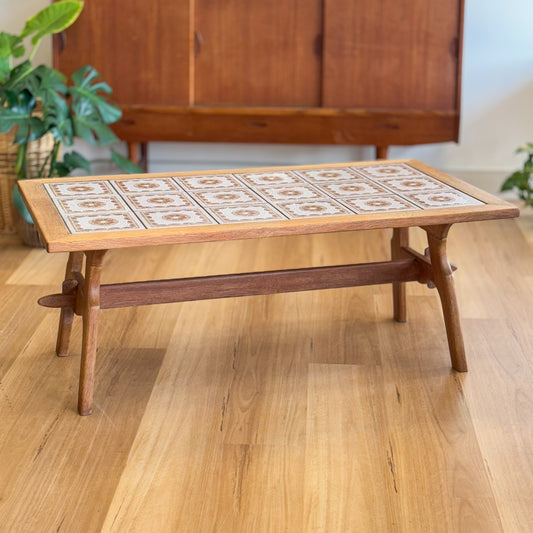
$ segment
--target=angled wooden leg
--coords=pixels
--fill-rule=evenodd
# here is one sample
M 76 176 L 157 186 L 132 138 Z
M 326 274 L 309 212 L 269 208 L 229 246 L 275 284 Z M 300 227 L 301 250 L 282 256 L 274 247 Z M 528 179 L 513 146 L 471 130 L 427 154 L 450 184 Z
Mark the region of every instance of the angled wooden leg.
M 100 308 L 100 282 L 103 260 L 106 251 L 96 251 L 86 252 L 86 268 L 84 297 L 82 304 L 83 328 L 82 349 L 78 401 L 78 411 L 80 415 L 90 415 L 92 411 L 92 403 L 94 383 L 94 375 L 97 345 L 97 336 L 98 316 Z
M 74 307 L 61 308 L 56 348 L 56 354 L 61 357 L 67 356 L 74 314 Z M 65 279 L 63 283 L 62 290 L 62 294 L 72 294 L 76 289 L 77 284 L 74 277 L 74 273 L 80 273 L 83 265 L 83 252 L 70 252 L 66 268 Z
M 406 288 L 405 283 L 399 282 L 393 282 L 393 298 L 394 320 L 398 322 L 406 322 L 407 318 L 406 301 Z M 391 260 L 397 260 L 410 257 L 403 252 L 402 247 L 407 247 L 409 244 L 409 228 L 393 228 L 393 236 L 391 240 Z
M 451 225 L 436 225 L 422 228 L 427 232 L 429 250 L 433 274 L 433 281 L 438 291 L 441 301 L 450 353 L 453 368 L 460 372 L 467 372 L 467 366 L 459 312 L 455 292 L 452 267 L 448 261 L 446 253 L 446 245 L 447 235 Z

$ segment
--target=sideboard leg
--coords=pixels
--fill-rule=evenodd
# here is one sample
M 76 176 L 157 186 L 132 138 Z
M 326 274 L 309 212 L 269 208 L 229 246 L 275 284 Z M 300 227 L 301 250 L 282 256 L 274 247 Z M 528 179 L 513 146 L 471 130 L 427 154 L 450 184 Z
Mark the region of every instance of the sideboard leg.
M 74 316 L 74 308 L 70 307 L 61 309 L 56 347 L 56 354 L 61 357 L 67 356 L 68 352 L 70 337 Z M 63 294 L 70 294 L 74 291 L 75 287 L 73 283 L 75 273 L 80 273 L 83 265 L 83 252 L 70 252 L 66 268 L 65 279 L 62 290 Z
M 452 365 L 455 370 L 461 372 L 467 372 L 467 365 L 459 312 L 455 291 L 452 269 L 446 255 L 446 247 L 447 235 L 451 225 L 440 225 L 423 227 L 427 234 L 433 274 L 433 281 L 438 291 L 441 301 Z
M 389 146 L 377 145 L 376 148 L 376 159 L 381 160 L 387 159 Z
M 394 320 L 398 322 L 406 322 L 407 318 L 406 297 L 406 284 L 401 282 L 393 282 L 393 312 Z M 395 261 L 406 257 L 405 256 L 401 248 L 409 246 L 409 228 L 393 228 L 393 236 L 391 240 L 391 259 Z
M 100 308 L 100 282 L 103 260 L 106 251 L 97 251 L 86 252 L 86 265 L 85 286 L 83 306 L 83 328 L 82 351 L 79 386 L 78 405 L 78 411 L 80 415 L 90 415 L 92 411 L 92 403 L 94 383 L 94 375 L 97 345 L 97 336 L 98 316 Z
M 127 142 L 128 158 L 134 163 L 138 165 L 147 173 L 148 161 L 148 143 L 144 142 Z

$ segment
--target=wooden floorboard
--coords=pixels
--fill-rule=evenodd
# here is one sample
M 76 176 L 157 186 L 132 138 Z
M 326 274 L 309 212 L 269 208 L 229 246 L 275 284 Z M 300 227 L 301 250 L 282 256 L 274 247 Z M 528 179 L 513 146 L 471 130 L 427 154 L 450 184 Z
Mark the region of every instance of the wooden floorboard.
M 0 532 L 290 532 L 524 532 L 533 530 L 533 225 L 527 219 L 456 225 L 449 235 L 449 256 L 460 267 L 455 276 L 470 372 L 460 375 L 451 370 L 438 294 L 417 283 L 408 286 L 408 323 L 393 323 L 391 289 L 381 286 L 195 302 L 102 311 L 93 416 L 80 418 L 76 412 L 77 376 L 79 370 L 81 326 L 76 319 L 69 358 L 57 358 L 53 354 L 58 311 L 37 307 L 36 298 L 59 290 L 66 257 L 20 247 L 14 239 L 0 236 Z M 116 250 L 107 255 L 102 281 L 106 283 L 387 260 L 390 231 L 367 232 L 158 247 L 141 250 Z M 424 246 L 421 232 L 414 231 L 412 241 L 420 251 Z

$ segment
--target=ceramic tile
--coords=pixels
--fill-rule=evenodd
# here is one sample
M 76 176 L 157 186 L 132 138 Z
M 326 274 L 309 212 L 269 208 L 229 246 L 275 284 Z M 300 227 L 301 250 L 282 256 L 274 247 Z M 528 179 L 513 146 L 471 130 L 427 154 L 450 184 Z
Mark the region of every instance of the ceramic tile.
M 201 205 L 206 206 L 231 205 L 239 205 L 257 202 L 261 200 L 259 197 L 246 188 L 242 187 L 243 188 L 222 189 L 218 190 L 198 191 L 190 194 L 198 200 Z
M 330 196 L 340 198 L 376 194 L 388 193 L 388 190 L 375 183 L 370 180 L 363 178 L 359 178 L 348 181 L 336 181 L 329 183 L 316 184 L 317 188 L 323 191 Z
M 175 227 L 188 226 L 209 225 L 215 223 L 212 218 L 207 215 L 201 208 L 197 207 L 190 207 L 192 208 L 174 209 L 167 211 L 141 211 L 137 213 L 142 222 L 149 228 Z
M 64 182 L 60 181 L 44 184 L 48 193 L 71 233 L 82 233 L 182 226 L 237 223 L 363 214 L 476 205 L 483 203 L 450 186 L 403 163 L 384 163 L 349 167 L 281 170 L 187 176 L 120 179 L 111 177 L 95 180 Z
M 322 199 L 318 200 L 313 200 L 302 202 L 280 202 L 277 206 L 287 214 L 289 218 L 326 217 L 330 216 L 349 215 L 354 213 L 334 200 L 327 199 Z
M 383 164 L 363 166 L 351 167 L 355 172 L 365 177 L 374 178 L 419 177 L 427 176 L 426 175 L 404 163 L 396 163 L 394 164 Z
M 44 185 L 50 195 L 57 198 L 62 197 L 94 196 L 99 195 L 113 195 L 114 191 L 108 182 L 103 180 L 101 181 L 90 181 L 68 182 L 48 183 Z
M 242 187 L 242 184 L 235 177 L 230 174 L 223 174 L 219 175 L 191 176 L 179 177 L 175 177 L 174 180 L 185 188 L 192 191 L 196 191 L 227 188 L 238 187 Z
M 104 212 L 114 212 L 127 211 L 128 209 L 127 205 L 119 198 L 115 196 L 102 196 L 88 197 L 90 196 L 83 198 L 62 198 L 60 197 L 55 199 L 56 206 L 63 214 L 77 214 L 81 213 L 90 214 L 96 214 Z
M 459 191 L 448 188 L 448 189 L 432 192 L 425 192 L 404 194 L 405 197 L 417 205 L 425 209 L 430 208 L 456 207 L 463 206 L 483 205 L 484 204 L 478 200 Z
M 341 180 L 350 180 L 361 177 L 350 168 L 338 168 L 336 169 L 322 169 L 302 170 L 298 170 L 298 173 L 312 182 L 325 182 Z
M 238 206 L 233 206 L 211 207 L 210 210 L 213 215 L 221 224 L 250 222 L 261 221 L 267 221 L 282 220 L 286 218 L 279 212 L 267 204 L 263 203 L 264 204 L 253 204 Z
M 239 174 L 240 179 L 244 182 L 253 187 L 255 186 L 260 187 L 283 185 L 289 185 L 305 183 L 303 179 L 297 176 L 295 172 L 287 171 L 275 171 L 273 172 L 259 172 Z
M 102 213 L 104 214 L 82 215 L 70 215 L 64 218 L 72 233 L 102 232 L 105 231 L 118 231 L 140 229 L 144 228 L 137 219 L 128 213 Z
M 393 194 L 386 195 L 377 195 L 361 198 L 343 198 L 342 201 L 346 206 L 352 209 L 359 214 L 378 213 L 396 211 L 417 210 L 419 208 L 401 197 Z
M 194 205 L 193 201 L 184 194 L 177 192 L 167 192 L 169 193 L 149 194 L 133 194 L 128 196 L 128 201 L 135 210 L 141 210 L 158 208 L 159 209 L 164 210 Z
M 119 192 L 127 195 L 143 193 L 170 192 L 175 191 L 179 191 L 180 189 L 174 181 L 170 178 L 152 178 L 142 179 L 137 179 L 111 180 Z
M 295 201 L 313 199 L 326 198 L 322 193 L 313 187 L 305 183 L 302 184 L 277 187 L 257 187 L 256 189 L 261 196 L 270 201 L 275 203 L 281 201 L 291 200 Z
M 449 187 L 441 182 L 440 182 L 429 177 L 422 176 L 420 177 L 387 178 L 378 179 L 379 184 L 384 186 L 394 192 L 403 193 L 407 192 L 430 191 L 445 189 L 449 189 Z

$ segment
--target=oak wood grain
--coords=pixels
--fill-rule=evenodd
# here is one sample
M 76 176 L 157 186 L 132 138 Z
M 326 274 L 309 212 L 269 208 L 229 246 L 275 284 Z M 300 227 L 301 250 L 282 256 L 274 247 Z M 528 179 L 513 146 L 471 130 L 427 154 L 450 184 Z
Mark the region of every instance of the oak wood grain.
M 389 287 L 371 287 L 109 310 L 100 325 L 95 413 L 90 417 L 78 417 L 74 411 L 79 357 L 77 349 L 70 358 L 56 359 L 53 335 L 58 313 L 28 303 L 53 290 L 48 271 L 60 280 L 66 258 L 37 250 L 27 262 L 28 250 L 0 237 L 0 497 L 1 531 L 57 531 L 220 531 L 225 525 L 232 532 L 306 531 L 308 517 L 323 523 L 328 509 L 339 511 L 329 523 L 354 524 L 357 532 L 373 520 L 386 531 L 503 531 L 511 533 L 533 530 L 531 490 L 533 470 L 531 324 L 533 239 L 528 240 L 513 219 L 455 225 L 448 243 L 449 256 L 460 265 L 455 281 L 470 369 L 468 375 L 450 372 L 438 295 L 420 284 L 409 284 L 410 320 L 405 325 L 391 321 L 392 303 Z M 388 260 L 391 231 L 366 231 L 253 240 L 116 250 L 108 255 L 102 283 L 235 272 Z M 410 236 L 413 248 L 424 249 L 426 234 L 414 228 Z M 399 492 L 379 489 L 392 483 L 391 458 Z M 80 342 L 80 320 L 72 330 L 73 347 Z M 366 496 L 355 481 L 363 476 Z M 318 507 L 307 506 L 313 493 Z

